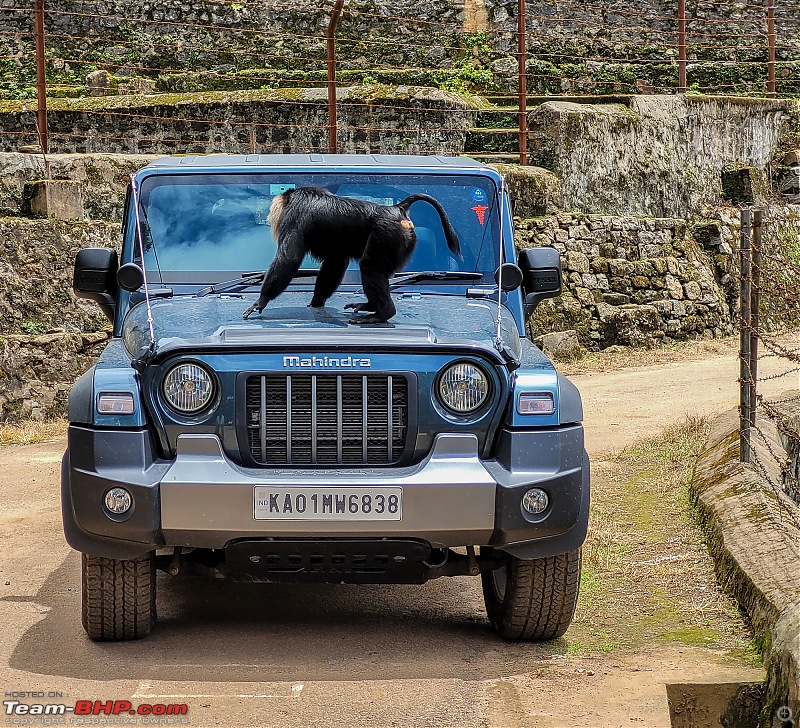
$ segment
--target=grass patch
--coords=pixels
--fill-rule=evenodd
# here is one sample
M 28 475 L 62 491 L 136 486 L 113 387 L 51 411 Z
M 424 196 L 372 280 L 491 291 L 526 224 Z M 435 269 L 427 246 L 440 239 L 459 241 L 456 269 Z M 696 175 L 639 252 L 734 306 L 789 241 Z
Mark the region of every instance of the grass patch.
M 588 537 L 584 549 L 584 575 L 575 623 L 567 635 L 567 653 L 603 653 L 612 649 L 657 647 L 666 644 L 708 647 L 740 663 L 759 664 L 751 643 L 752 634 L 734 601 L 719 590 L 700 526 L 695 521 L 689 495 L 688 484 L 693 468 L 707 437 L 709 424 L 705 418 L 691 416 L 664 430 L 661 434 L 641 441 L 594 464 L 592 510 Z
M 54 419 L 56 420 L 37 421 L 31 420 L 13 424 L 0 424 L 0 446 L 23 445 L 51 441 L 66 436 L 68 424 L 67 419 Z

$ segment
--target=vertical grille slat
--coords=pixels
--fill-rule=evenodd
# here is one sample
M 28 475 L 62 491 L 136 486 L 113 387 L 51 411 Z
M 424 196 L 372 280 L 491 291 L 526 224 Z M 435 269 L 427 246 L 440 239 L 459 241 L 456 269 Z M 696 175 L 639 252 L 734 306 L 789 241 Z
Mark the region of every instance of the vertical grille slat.
M 362 375 L 362 422 L 362 462 L 368 462 L 368 386 L 367 375 Z
M 261 379 L 261 395 L 260 418 L 259 428 L 261 452 L 262 459 L 266 460 L 267 456 L 266 437 L 267 435 L 266 430 L 267 414 L 266 409 L 267 405 L 266 382 L 266 377 L 262 376 Z
M 408 384 L 405 377 L 379 374 L 267 374 L 250 375 L 246 384 L 246 418 L 250 455 L 257 464 L 391 465 L 398 462 L 404 451 L 408 432 Z
M 342 376 L 337 374 L 337 463 L 341 465 L 343 454 L 343 416 L 342 393 Z

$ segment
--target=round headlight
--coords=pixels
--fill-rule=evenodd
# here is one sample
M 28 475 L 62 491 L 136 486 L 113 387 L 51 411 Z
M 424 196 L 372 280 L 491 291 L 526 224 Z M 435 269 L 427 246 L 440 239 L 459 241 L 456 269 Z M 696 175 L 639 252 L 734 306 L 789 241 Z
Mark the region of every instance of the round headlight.
M 206 407 L 213 399 L 215 392 L 214 380 L 206 369 L 194 363 L 182 363 L 169 370 L 164 379 L 163 386 L 164 395 L 168 403 L 177 411 L 189 414 L 198 412 Z
M 461 414 L 470 413 L 480 408 L 487 398 L 489 387 L 489 383 L 487 377 L 479 367 L 470 363 L 462 362 L 451 366 L 442 373 L 439 380 L 439 395 L 442 402 L 448 409 Z

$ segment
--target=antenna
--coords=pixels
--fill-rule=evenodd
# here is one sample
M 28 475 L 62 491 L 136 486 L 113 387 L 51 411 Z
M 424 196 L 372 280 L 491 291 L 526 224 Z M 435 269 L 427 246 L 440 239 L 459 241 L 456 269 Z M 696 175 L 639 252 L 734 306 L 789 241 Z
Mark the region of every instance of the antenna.
M 503 269 L 504 247 L 505 213 L 504 194 L 505 196 L 505 175 L 501 175 L 501 180 L 499 201 L 500 215 L 499 252 L 498 296 L 497 305 L 496 338 L 495 345 L 498 350 L 502 351 L 503 345 L 501 331 L 502 307 L 502 299 L 503 289 L 502 285 Z
M 132 198 L 134 205 L 136 225 L 136 233 L 141 261 L 141 266 L 143 274 L 145 299 L 150 338 L 148 353 L 154 352 L 156 347 L 156 340 L 154 330 L 154 322 L 151 305 L 145 263 L 145 255 L 140 216 L 140 207 L 139 190 L 136 181 L 135 174 L 131 173 L 130 178 L 131 182 Z M 146 357 L 140 355 L 139 360 L 143 362 L 146 361 Z

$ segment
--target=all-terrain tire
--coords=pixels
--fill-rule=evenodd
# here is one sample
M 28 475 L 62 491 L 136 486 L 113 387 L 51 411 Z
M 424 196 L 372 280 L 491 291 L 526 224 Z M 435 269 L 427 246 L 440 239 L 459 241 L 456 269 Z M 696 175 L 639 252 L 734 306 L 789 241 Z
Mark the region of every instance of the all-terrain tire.
M 579 591 L 581 568 L 581 549 L 551 557 L 529 560 L 508 556 L 505 564 L 497 570 L 482 573 L 483 594 L 488 617 L 495 630 L 503 637 L 510 640 L 541 641 L 555 639 L 565 633 L 573 618 Z
M 152 552 L 132 560 L 119 560 L 82 554 L 82 624 L 89 637 L 94 640 L 109 641 L 139 639 L 148 635 L 156 620 L 156 580 L 154 555 Z

